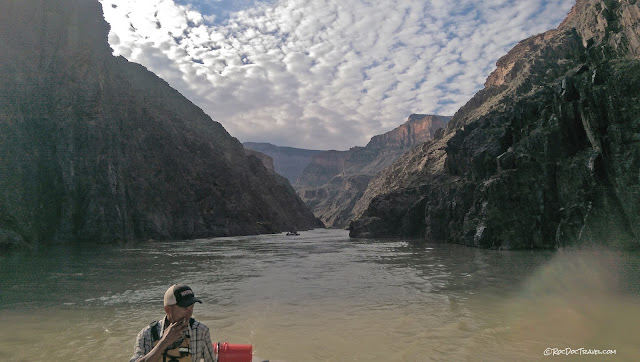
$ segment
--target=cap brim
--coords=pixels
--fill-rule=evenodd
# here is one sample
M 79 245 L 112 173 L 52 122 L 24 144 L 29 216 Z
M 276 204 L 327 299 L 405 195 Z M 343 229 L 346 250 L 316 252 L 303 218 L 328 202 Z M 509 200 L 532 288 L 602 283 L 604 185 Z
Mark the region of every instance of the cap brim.
M 203 303 L 200 300 L 194 297 L 186 299 L 184 299 L 180 301 L 177 305 L 184 308 L 187 307 L 188 307 L 197 302 L 199 303 Z

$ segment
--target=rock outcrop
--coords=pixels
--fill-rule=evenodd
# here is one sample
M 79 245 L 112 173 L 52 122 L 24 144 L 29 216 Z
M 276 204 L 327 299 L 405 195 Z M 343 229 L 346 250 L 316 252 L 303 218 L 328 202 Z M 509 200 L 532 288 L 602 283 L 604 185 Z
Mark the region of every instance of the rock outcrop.
M 107 41 L 108 25 L 104 20 L 99 2 L 84 0 L 6 0 L 0 12 L 0 244 L 5 245 L 76 241 L 109 242 L 128 240 L 179 239 L 272 232 L 293 229 L 306 229 L 321 225 L 287 184 L 266 169 L 258 158 L 245 155 L 242 145 L 221 126 L 162 80 L 141 66 L 113 56 Z
M 261 161 L 265 168 L 273 173 L 278 173 L 275 171 L 273 158 L 261 152 L 253 150 L 246 148 L 244 148 L 245 154 L 248 156 L 252 156 L 257 158 Z
M 430 241 L 451 242 L 485 248 L 553 248 L 589 242 L 635 248 L 639 247 L 640 225 L 640 6 L 635 0 L 607 1 L 578 0 L 568 17 L 558 28 L 522 41 L 497 62 L 497 68 L 488 78 L 484 88 L 456 113 L 441 138 L 414 148 L 373 180 L 353 211 L 360 216 L 350 227 L 353 237 L 384 236 L 422 237 Z
M 354 206 L 362 196 L 370 180 L 383 169 L 391 164 L 410 148 L 427 140 L 433 139 L 435 135 L 442 132 L 451 117 L 434 115 L 412 114 L 404 124 L 382 135 L 374 136 L 365 147 L 354 147 L 346 151 L 325 151 L 314 156 L 311 163 L 306 167 L 302 175 L 294 186 L 300 196 L 307 204 L 318 218 L 324 222 L 328 227 L 344 228 L 353 217 L 352 210 Z
M 278 146 L 267 143 L 246 142 L 242 144 L 247 149 L 259 152 L 272 158 L 274 171 L 287 178 L 292 186 L 294 185 L 306 166 L 310 164 L 312 157 L 323 151 L 294 148 L 290 147 Z

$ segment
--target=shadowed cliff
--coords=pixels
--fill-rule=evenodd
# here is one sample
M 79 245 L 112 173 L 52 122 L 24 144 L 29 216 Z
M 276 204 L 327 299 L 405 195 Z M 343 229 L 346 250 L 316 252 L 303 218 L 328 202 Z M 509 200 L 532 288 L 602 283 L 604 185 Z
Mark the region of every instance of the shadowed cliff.
M 311 161 L 313 156 L 324 151 L 303 149 L 290 147 L 278 146 L 267 143 L 246 142 L 242 144 L 247 149 L 260 152 L 272 158 L 274 171 L 287 178 L 293 186 L 301 175 L 304 169 Z
M 452 242 L 486 248 L 551 248 L 589 242 L 638 248 L 640 232 L 640 77 L 640 5 L 634 0 L 608 1 L 578 0 L 568 17 L 557 29 L 523 40 L 497 62 L 497 68 L 488 78 L 484 88 L 454 115 L 442 137 L 414 148 L 369 183 L 367 190 L 353 210 L 359 217 L 351 226 L 351 235 L 356 237 L 387 236 L 422 237 L 430 241 Z
M 266 169 L 258 158 L 245 154 L 240 143 L 209 117 L 165 82 L 141 66 L 113 56 L 107 42 L 108 24 L 104 21 L 99 2 L 86 0 L 3 0 L 0 15 L 0 245 L 63 241 L 111 241 L 157 239 L 179 239 L 272 232 L 321 226 L 285 181 Z

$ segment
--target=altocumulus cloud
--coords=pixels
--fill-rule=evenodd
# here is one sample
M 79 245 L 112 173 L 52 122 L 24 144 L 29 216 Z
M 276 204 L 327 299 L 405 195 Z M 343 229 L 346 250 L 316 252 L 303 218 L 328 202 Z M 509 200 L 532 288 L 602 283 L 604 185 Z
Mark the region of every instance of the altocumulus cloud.
M 241 141 L 263 141 L 285 146 L 318 149 L 342 149 L 366 144 L 371 136 L 389 131 L 400 124 L 412 113 L 451 115 L 481 88 L 486 78 L 495 68 L 495 62 L 520 40 L 555 27 L 565 18 L 575 0 L 393 0 L 379 1 L 357 0 L 282 0 L 275 2 L 248 2 L 244 9 L 227 13 L 223 21 L 217 21 L 215 13 L 202 13 L 187 0 L 177 3 L 172 0 L 101 0 L 106 19 L 111 25 L 109 40 L 115 54 L 141 64 L 161 77 L 201 108 Z

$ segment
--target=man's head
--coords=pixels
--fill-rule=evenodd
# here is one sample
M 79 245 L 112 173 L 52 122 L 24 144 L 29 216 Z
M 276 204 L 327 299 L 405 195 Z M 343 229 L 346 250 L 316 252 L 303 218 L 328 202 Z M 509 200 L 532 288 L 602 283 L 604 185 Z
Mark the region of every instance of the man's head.
M 191 288 L 183 284 L 176 284 L 178 285 L 173 285 L 166 290 L 164 297 L 164 308 L 170 322 L 176 322 L 182 319 L 190 319 L 193 311 L 193 306 L 196 302 L 203 303 L 198 299 L 196 298 Z

